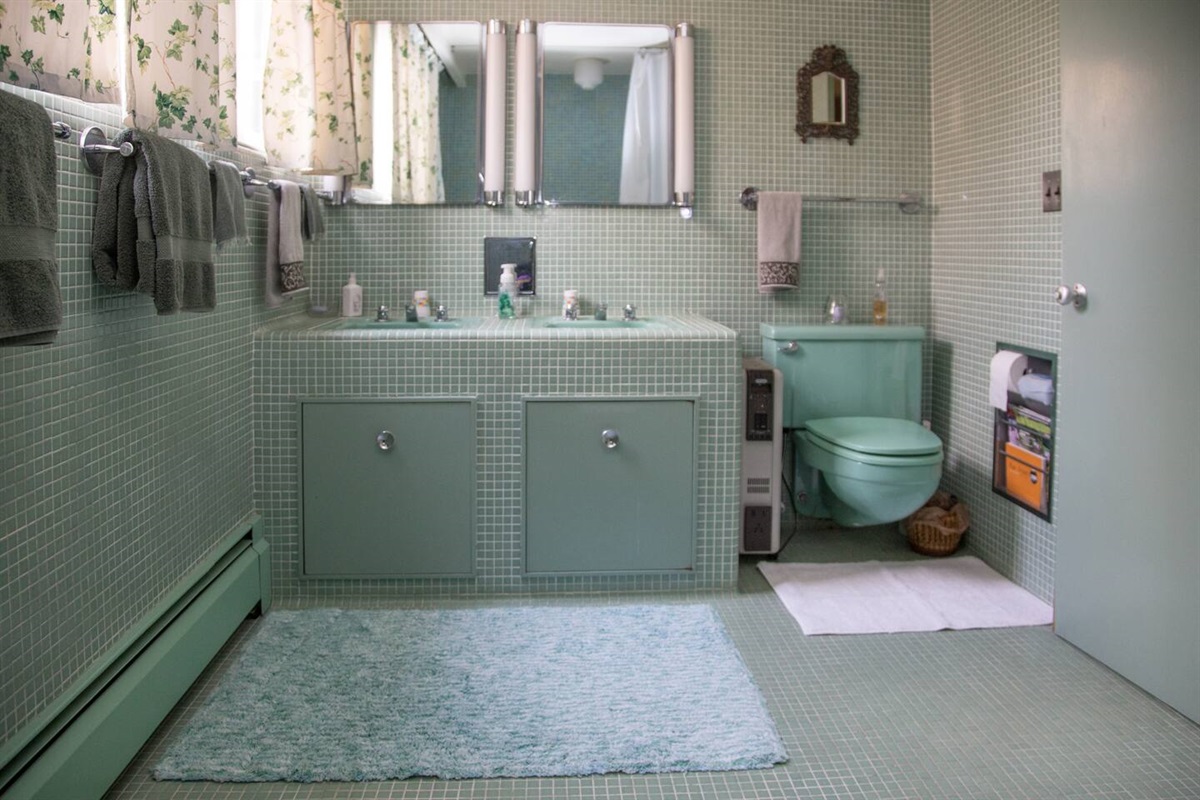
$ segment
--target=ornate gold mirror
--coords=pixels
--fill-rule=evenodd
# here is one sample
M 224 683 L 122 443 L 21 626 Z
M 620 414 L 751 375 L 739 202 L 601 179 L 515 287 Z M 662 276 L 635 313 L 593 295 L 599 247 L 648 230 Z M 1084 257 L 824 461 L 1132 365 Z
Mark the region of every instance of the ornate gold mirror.
M 797 120 L 795 131 L 805 143 L 812 137 L 840 138 L 852 145 L 858 134 L 858 75 L 849 62 L 843 50 L 833 45 L 824 45 L 813 50 L 812 60 L 797 71 Z

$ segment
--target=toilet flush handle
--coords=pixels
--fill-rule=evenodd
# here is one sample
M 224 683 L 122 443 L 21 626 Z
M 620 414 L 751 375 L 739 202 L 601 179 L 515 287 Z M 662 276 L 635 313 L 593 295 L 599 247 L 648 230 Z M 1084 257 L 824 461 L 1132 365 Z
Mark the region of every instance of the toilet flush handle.
M 780 345 L 777 348 L 780 353 L 790 354 L 795 353 L 799 350 L 799 345 L 797 341 L 790 341 Z

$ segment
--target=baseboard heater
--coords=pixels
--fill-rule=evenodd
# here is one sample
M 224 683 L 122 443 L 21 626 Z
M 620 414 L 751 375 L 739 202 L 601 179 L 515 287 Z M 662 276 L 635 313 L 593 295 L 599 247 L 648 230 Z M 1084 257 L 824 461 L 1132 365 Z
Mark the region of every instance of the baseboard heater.
M 256 514 L 235 528 L 203 563 L 197 567 L 116 646 L 58 700 L 0 750 L 0 799 L 5 800 L 78 800 L 100 799 L 203 670 L 247 616 L 270 607 L 270 573 L 267 542 L 260 535 Z

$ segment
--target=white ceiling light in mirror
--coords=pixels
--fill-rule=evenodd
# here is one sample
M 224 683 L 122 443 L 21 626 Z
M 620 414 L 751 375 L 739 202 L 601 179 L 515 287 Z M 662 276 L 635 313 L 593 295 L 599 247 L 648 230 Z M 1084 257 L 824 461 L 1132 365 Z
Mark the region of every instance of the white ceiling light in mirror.
M 691 25 L 685 23 L 675 26 L 546 22 L 538 26 L 538 79 L 529 90 L 518 78 L 518 109 L 522 91 L 536 98 L 539 110 L 538 140 L 528 147 L 537 154 L 536 202 L 548 205 L 621 206 L 676 206 L 689 210 L 694 200 L 694 56 Z M 518 137 L 518 153 L 527 145 Z

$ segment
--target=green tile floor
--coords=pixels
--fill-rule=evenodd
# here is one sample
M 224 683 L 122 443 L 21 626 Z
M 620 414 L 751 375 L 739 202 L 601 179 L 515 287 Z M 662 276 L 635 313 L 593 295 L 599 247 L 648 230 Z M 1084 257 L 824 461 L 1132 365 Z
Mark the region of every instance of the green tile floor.
M 804 636 L 754 568 L 755 558 L 742 558 L 738 592 L 700 596 L 719 611 L 764 694 L 792 760 L 768 771 L 510 780 L 442 781 L 419 779 L 388 783 L 262 784 L 155 783 L 147 774 L 165 743 L 220 676 L 254 622 L 248 622 L 108 794 L 111 800 L 214 798 L 308 800 L 386 798 L 401 800 L 555 798 L 665 799 L 862 798 L 912 799 L 967 798 L 1060 800 L 1065 798 L 1188 799 L 1200 798 L 1200 728 L 1043 628 L 858 636 Z M 913 557 L 893 527 L 854 532 L 823 530 L 801 531 L 780 556 L 789 561 L 888 559 Z M 495 604 L 620 603 L 607 597 L 376 601 L 364 605 L 451 607 Z M 696 602 L 697 595 L 640 595 L 624 597 L 629 602 Z

